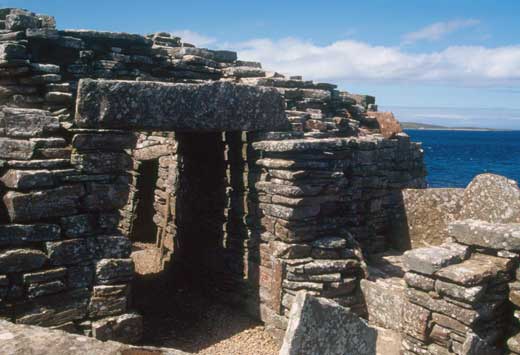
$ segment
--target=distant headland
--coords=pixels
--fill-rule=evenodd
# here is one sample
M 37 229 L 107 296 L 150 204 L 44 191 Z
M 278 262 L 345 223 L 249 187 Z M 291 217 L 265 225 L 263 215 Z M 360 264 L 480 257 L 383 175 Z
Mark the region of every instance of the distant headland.
M 485 128 L 477 127 L 450 127 L 446 126 L 429 124 L 412 122 L 400 122 L 403 129 L 409 129 L 432 130 L 446 130 L 469 131 L 508 131 L 510 130 L 502 129 Z

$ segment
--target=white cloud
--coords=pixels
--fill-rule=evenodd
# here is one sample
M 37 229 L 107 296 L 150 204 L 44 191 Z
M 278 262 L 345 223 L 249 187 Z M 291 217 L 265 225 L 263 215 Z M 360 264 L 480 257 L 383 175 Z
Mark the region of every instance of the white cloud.
M 410 44 L 421 40 L 434 41 L 438 40 L 449 34 L 464 28 L 472 27 L 477 25 L 480 21 L 473 19 L 464 19 L 460 20 L 454 20 L 446 22 L 440 22 L 434 23 L 421 29 L 417 31 L 408 33 L 403 36 L 403 44 Z
M 203 47 L 215 43 L 216 39 L 212 37 L 206 36 L 197 32 L 185 29 L 181 30 L 176 30 L 172 32 L 176 36 L 181 37 L 182 41 L 185 42 L 190 43 L 199 47 Z
M 239 51 L 239 59 L 259 61 L 263 63 L 264 68 L 292 75 L 302 75 L 308 79 L 334 81 L 332 82 L 357 80 L 378 82 L 395 83 L 404 81 L 419 83 L 447 83 L 462 86 L 490 86 L 517 85 L 520 81 L 520 45 L 505 46 L 492 48 L 480 46 L 451 46 L 441 51 L 420 53 L 410 53 L 401 48 L 385 46 L 375 46 L 362 42 L 351 40 L 342 40 L 321 46 L 309 41 L 292 38 L 279 39 L 281 40 L 258 39 L 232 44 L 226 43 L 227 47 Z

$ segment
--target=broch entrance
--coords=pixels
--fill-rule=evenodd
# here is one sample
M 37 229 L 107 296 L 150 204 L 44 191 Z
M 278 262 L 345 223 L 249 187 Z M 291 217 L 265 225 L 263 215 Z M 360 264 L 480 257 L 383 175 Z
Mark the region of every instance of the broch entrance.
M 234 52 L 197 48 L 167 33 L 156 33 L 148 36 L 83 30 L 56 30 L 53 17 L 19 9 L 2 9 L 0 17 L 0 111 L 0 318 L 0 339 L 11 339 L 7 349 L 39 349 L 38 338 L 23 334 L 41 334 L 40 326 L 55 329 L 51 332 L 66 347 L 81 342 L 99 350 L 100 343 L 64 334 L 58 329 L 99 339 L 173 347 L 200 353 L 275 353 L 292 316 L 284 350 L 299 342 L 312 350 L 312 342 L 300 342 L 303 333 L 323 337 L 314 343 L 325 349 L 334 332 L 323 335 L 323 329 L 297 329 L 301 318 L 316 326 L 314 311 L 299 318 L 299 309 L 323 307 L 356 328 L 369 352 L 376 351 L 372 341 L 384 342 L 383 349 L 412 354 L 493 354 L 506 348 L 520 354 L 514 308 L 520 306 L 517 276 L 519 244 L 520 190 L 515 183 L 493 175 L 480 176 L 466 189 L 426 189 L 422 148 L 404 133 L 391 113 L 378 112 L 374 97 L 340 91 L 334 84 L 314 82 L 263 70 L 260 63 L 240 61 Z M 105 342 L 108 353 L 129 347 Z M 298 294 L 298 306 L 290 311 Z

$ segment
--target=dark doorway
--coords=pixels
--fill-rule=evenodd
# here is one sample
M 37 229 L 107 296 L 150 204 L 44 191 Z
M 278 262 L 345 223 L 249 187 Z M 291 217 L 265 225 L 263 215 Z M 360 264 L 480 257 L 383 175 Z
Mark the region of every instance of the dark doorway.
M 137 183 L 136 185 L 137 189 L 136 208 L 134 213 L 135 219 L 132 225 L 131 238 L 132 242 L 156 243 L 157 227 L 153 219 L 155 214 L 154 201 L 154 197 L 158 176 L 159 163 L 157 158 L 152 160 L 141 161 L 140 165 L 138 169 Z

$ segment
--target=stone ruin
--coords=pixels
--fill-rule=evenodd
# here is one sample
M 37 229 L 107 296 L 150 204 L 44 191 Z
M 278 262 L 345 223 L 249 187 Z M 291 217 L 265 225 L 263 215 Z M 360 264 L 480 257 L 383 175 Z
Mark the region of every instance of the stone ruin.
M 176 266 L 197 283 L 245 309 L 276 334 L 285 332 L 292 304 L 300 290 L 325 299 L 328 308 L 332 303 L 368 320 L 372 335 L 385 330 L 398 339 L 403 354 L 495 354 L 507 349 L 520 355 L 520 337 L 514 336 L 520 302 L 520 287 L 515 275 L 520 252 L 520 191 L 515 183 L 492 175 L 481 175 L 466 189 L 427 189 L 421 144 L 411 142 L 391 113 L 378 112 L 374 97 L 338 91 L 336 85 L 309 81 L 264 70 L 259 62 L 240 61 L 235 52 L 197 48 L 166 32 L 146 36 L 84 30 L 56 30 L 54 18 L 19 9 L 1 9 L 0 14 L 0 188 L 0 319 L 0 343 L 40 338 L 15 335 L 41 333 L 34 325 L 90 336 L 103 341 L 140 342 L 143 318 L 133 306 L 131 280 L 147 274 L 166 273 Z

